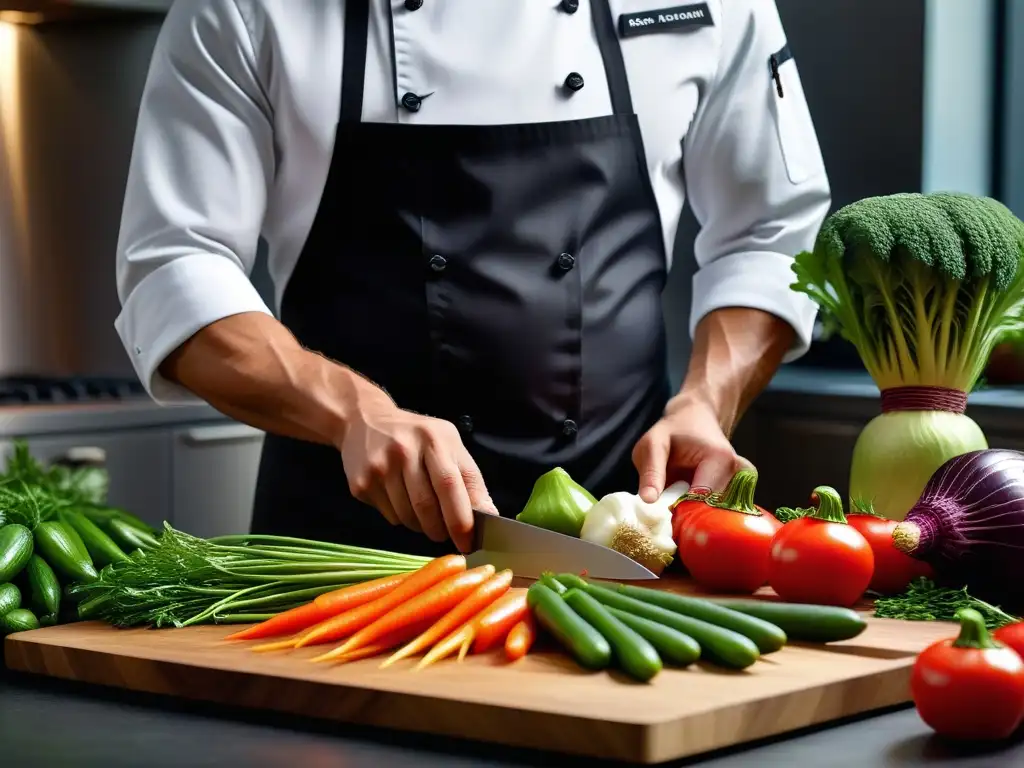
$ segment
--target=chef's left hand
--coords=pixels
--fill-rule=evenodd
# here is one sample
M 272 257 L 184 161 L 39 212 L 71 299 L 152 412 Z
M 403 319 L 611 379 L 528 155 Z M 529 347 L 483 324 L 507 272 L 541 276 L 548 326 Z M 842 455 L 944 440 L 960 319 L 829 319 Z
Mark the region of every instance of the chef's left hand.
M 686 480 L 693 487 L 706 487 L 716 491 L 724 488 L 735 472 L 751 464 L 737 454 L 723 431 L 718 414 L 707 399 L 683 391 L 668 403 L 663 416 L 641 439 L 634 448 L 632 458 L 640 476 L 639 494 L 643 500 L 653 504 L 668 484 Z

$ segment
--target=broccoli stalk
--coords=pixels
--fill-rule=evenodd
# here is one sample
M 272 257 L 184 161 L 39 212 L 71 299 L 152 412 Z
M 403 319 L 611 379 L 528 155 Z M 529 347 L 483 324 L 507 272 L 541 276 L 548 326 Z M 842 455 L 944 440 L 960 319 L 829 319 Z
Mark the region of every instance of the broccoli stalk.
M 811 297 L 818 305 L 826 334 L 837 332 L 855 346 L 869 374 L 882 392 L 903 387 L 937 387 L 969 393 L 976 385 L 996 344 L 1019 337 L 1024 331 L 1024 224 L 1007 208 L 993 199 L 955 193 L 911 194 L 866 198 L 834 212 L 823 224 L 812 251 L 797 254 L 793 267 L 797 279 L 792 288 Z M 950 457 L 987 446 L 982 432 L 966 415 L 921 409 L 881 414 L 867 426 L 858 441 L 851 470 L 851 493 L 871 502 L 884 516 L 902 519 L 933 472 Z
M 995 345 L 1024 330 L 1024 270 L 1018 268 L 1024 253 L 1024 225 L 1009 209 L 993 199 L 953 193 L 911 194 L 867 198 L 836 211 L 825 221 L 812 251 L 797 255 L 793 268 L 797 279 L 791 288 L 810 296 L 819 306 L 826 333 L 838 332 L 856 347 L 867 370 L 881 390 L 909 385 L 942 386 L 969 392 L 975 386 Z

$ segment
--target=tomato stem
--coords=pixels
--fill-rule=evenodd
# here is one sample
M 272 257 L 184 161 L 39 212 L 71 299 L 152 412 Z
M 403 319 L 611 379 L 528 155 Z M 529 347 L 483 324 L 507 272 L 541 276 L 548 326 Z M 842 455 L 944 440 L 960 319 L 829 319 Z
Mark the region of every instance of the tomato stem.
M 957 648 L 982 649 L 994 649 L 1003 647 L 1000 643 L 993 639 L 986 627 L 984 618 L 978 611 L 971 608 L 964 608 L 957 611 L 956 618 L 961 622 L 961 630 L 959 635 L 952 645 Z
M 849 508 L 849 514 L 864 515 L 874 517 L 880 519 L 887 519 L 875 510 L 873 504 L 870 500 L 858 499 L 851 498 Z
M 711 507 L 729 510 L 753 516 L 761 516 L 761 512 L 754 506 L 754 498 L 758 477 L 757 471 L 753 469 L 741 469 L 733 476 L 725 490 L 720 493 L 709 493 L 704 489 L 692 489 L 682 500 L 691 501 L 698 500 Z
M 828 486 L 819 486 L 812 492 L 812 502 L 817 503 L 817 509 L 810 513 L 807 517 L 833 523 L 842 524 L 847 523 L 842 507 L 842 499 L 836 490 Z

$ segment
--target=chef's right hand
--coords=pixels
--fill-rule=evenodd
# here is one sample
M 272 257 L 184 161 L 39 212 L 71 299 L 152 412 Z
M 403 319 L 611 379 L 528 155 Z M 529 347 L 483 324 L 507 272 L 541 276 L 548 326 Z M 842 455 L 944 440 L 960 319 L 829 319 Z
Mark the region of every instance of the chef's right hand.
M 393 525 L 401 524 L 439 543 L 449 538 L 465 553 L 472 545 L 473 509 L 497 514 L 478 467 L 463 444 L 457 428 L 450 422 L 402 410 L 389 400 L 385 403 L 382 399 L 372 404 L 364 403 L 348 425 L 339 446 L 350 490 L 354 497 L 376 508 Z

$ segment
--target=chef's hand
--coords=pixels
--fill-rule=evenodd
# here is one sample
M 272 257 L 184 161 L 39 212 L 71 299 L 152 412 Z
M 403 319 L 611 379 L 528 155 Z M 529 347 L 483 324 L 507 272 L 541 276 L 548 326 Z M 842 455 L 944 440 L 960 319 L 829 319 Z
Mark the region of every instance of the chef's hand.
M 662 417 L 638 442 L 633 451 L 633 460 L 639 474 L 640 482 L 639 494 L 644 501 L 654 503 L 667 486 L 674 482 L 687 481 L 694 487 L 705 487 L 721 491 L 737 470 L 751 466 L 749 462 L 738 456 L 723 431 L 717 414 L 711 405 L 700 397 L 683 392 L 669 402 Z
M 376 508 L 393 525 L 401 524 L 438 542 L 451 538 L 461 551 L 466 551 L 472 546 L 473 508 L 497 514 L 478 467 L 464 446 L 457 428 L 449 422 L 400 409 L 385 396 L 363 403 L 347 427 L 339 446 L 350 490 L 354 497 Z

